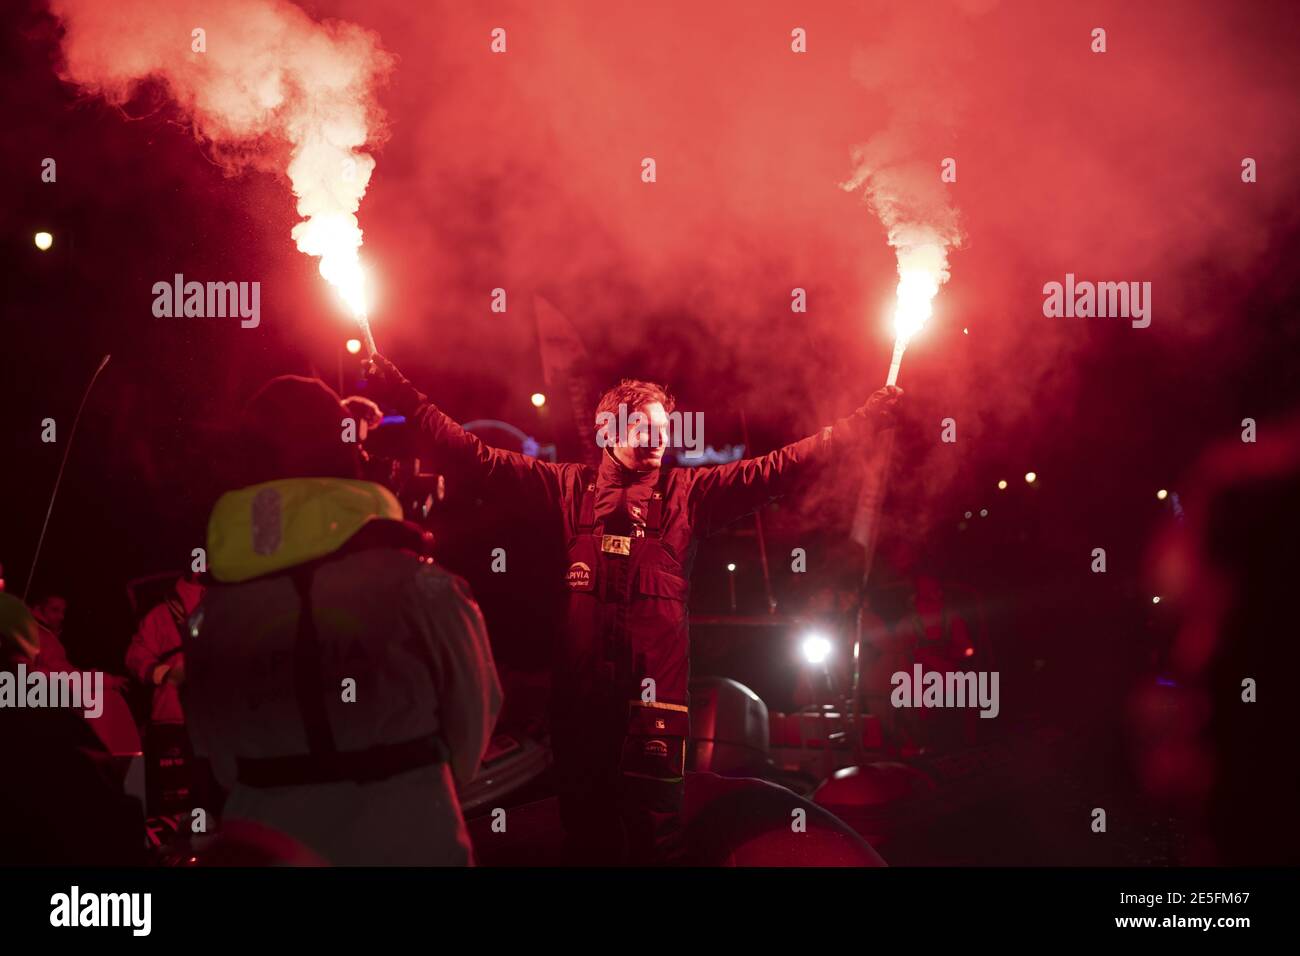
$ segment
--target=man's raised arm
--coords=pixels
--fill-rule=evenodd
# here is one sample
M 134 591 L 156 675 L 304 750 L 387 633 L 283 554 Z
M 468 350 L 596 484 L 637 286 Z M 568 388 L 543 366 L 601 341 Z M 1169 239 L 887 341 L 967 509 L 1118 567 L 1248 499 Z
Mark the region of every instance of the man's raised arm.
M 560 500 L 560 466 L 518 453 L 488 446 L 444 413 L 408 381 L 394 365 L 377 352 L 372 358 L 375 368 L 372 379 L 378 386 L 379 396 L 418 428 L 422 437 L 432 446 L 440 467 L 473 481 L 485 490 L 512 496 L 531 506 L 557 505 Z
M 845 454 L 859 454 L 862 448 L 894 424 L 902 390 L 894 385 L 874 392 L 865 404 L 850 415 L 810 436 L 762 456 L 696 470 L 696 478 L 691 484 L 689 502 L 695 526 L 701 534 L 707 535 L 793 489 L 798 483 Z

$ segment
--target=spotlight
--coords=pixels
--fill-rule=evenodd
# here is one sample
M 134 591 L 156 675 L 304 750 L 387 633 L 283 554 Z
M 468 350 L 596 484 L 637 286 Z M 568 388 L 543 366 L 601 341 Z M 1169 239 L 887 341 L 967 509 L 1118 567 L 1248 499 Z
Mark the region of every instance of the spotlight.
M 824 662 L 831 652 L 831 643 L 826 637 L 817 633 L 811 633 L 806 636 L 802 644 L 802 650 L 806 660 L 812 664 L 819 664 Z
M 538 392 L 531 395 L 531 402 L 535 407 L 540 408 L 544 406 L 546 402 L 546 396 L 542 393 Z
M 736 565 L 733 563 L 728 563 L 727 568 L 728 572 L 734 572 L 736 569 Z
M 359 339 L 351 338 L 346 341 L 345 344 L 346 351 L 351 354 L 356 355 L 361 351 L 362 343 Z
M 998 480 L 997 486 L 999 490 L 1006 490 L 1008 484 L 1006 480 Z
M 1168 493 L 1166 489 L 1161 489 L 1157 492 L 1156 496 L 1158 500 L 1164 500 L 1168 497 Z
M 1033 484 L 1036 480 L 1037 476 L 1035 472 L 1031 471 L 1026 473 L 1025 478 L 1025 482 Z
M 37 248 L 42 251 L 46 251 L 51 248 L 53 241 L 53 236 L 48 232 L 43 231 L 35 233 L 34 242 Z

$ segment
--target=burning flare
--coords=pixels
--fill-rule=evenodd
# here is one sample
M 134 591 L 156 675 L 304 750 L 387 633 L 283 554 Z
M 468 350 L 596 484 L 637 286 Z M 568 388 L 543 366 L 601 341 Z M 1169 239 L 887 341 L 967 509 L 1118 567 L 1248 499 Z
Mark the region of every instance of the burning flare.
M 300 252 L 320 258 L 319 271 L 323 278 L 331 284 L 361 327 L 368 355 L 377 351 L 369 325 L 364 272 L 358 256 L 363 234 L 354 215 L 320 215 L 305 220 L 293 228 L 292 235 Z
M 961 245 L 962 235 L 956 212 L 931 164 L 899 161 L 900 144 L 896 134 L 885 133 L 854 149 L 854 173 L 840 188 L 850 192 L 861 190 L 865 201 L 886 229 L 888 242 L 895 249 L 899 277 L 894 318 L 895 348 L 886 385 L 895 385 L 904 350 L 932 313 L 933 300 L 942 284 L 949 280 L 948 251 Z
M 896 340 L 905 348 L 913 336 L 921 329 L 932 314 L 933 300 L 938 290 L 938 281 L 935 275 L 922 271 L 910 271 L 901 273 L 896 293 L 897 301 L 894 318 Z
M 62 77 L 119 105 L 128 102 L 146 80 L 160 81 L 193 124 L 196 138 L 208 144 L 214 158 L 228 167 L 269 169 L 288 178 L 301 220 L 291 232 L 300 252 L 320 258 L 320 273 L 337 291 L 362 328 L 368 349 L 375 350 L 368 323 L 364 273 L 358 256 L 363 237 L 356 216 L 376 161 L 363 150 L 374 145 L 383 124 L 373 93 L 395 62 L 371 31 L 341 20 L 316 21 L 287 0 L 228 0 L 216 4 L 200 0 L 51 0 L 51 8 L 64 25 Z
M 903 354 L 912 339 L 923 327 L 933 313 L 933 301 L 939 289 L 939 284 L 947 278 L 946 263 L 946 250 L 942 247 L 923 247 L 899 251 L 899 280 L 896 291 L 896 303 L 894 315 L 895 346 L 886 384 L 891 387 L 896 384 Z

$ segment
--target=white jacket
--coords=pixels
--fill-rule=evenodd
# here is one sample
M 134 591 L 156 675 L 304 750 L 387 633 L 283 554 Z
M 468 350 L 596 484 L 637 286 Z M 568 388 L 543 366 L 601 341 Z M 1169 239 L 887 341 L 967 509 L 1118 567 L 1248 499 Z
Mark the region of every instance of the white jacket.
M 223 817 L 252 820 L 290 835 L 333 864 L 465 865 L 473 861 L 454 786 L 473 779 L 491 736 L 502 697 L 482 616 L 464 581 L 408 551 L 377 547 L 340 554 L 315 567 L 311 595 L 328 723 L 338 752 L 360 751 L 437 734 L 451 751 L 448 763 L 423 766 L 382 780 L 258 788 L 239 783 L 236 758 L 271 758 L 308 753 L 307 731 L 295 692 L 294 650 L 300 601 L 291 577 L 278 573 L 208 588 L 193 632 L 185 640 L 187 676 L 181 693 L 195 751 L 210 758 L 219 783 L 231 791 Z M 357 515 L 336 514 L 325 500 L 327 521 L 318 529 L 323 497 L 351 494 L 366 483 L 321 481 L 315 491 L 300 480 L 284 490 L 286 550 L 324 552 Z M 242 531 L 213 530 L 223 512 L 219 503 L 209 530 L 209 558 L 214 576 L 234 577 Z M 362 491 L 378 498 L 383 490 L 371 484 Z M 238 498 L 226 511 L 244 506 Z

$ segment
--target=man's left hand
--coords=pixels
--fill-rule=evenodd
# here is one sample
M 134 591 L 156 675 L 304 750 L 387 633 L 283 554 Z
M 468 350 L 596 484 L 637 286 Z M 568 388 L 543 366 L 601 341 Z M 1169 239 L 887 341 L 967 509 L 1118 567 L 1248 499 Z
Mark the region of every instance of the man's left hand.
M 877 432 L 886 430 L 893 427 L 897 421 L 899 406 L 903 390 L 897 386 L 886 386 L 873 393 L 868 399 L 862 410 L 872 429 Z

